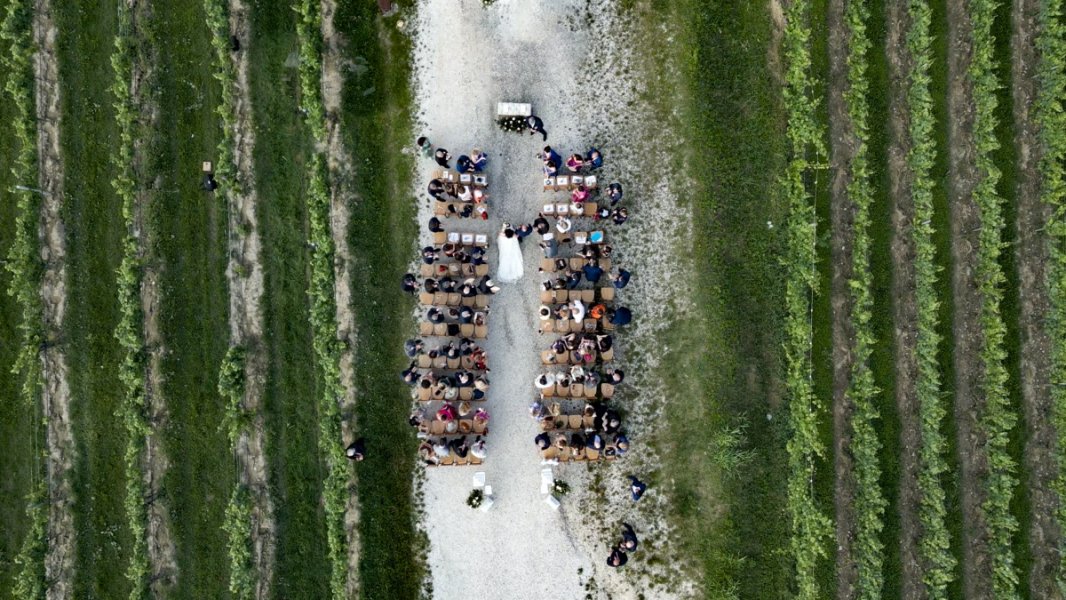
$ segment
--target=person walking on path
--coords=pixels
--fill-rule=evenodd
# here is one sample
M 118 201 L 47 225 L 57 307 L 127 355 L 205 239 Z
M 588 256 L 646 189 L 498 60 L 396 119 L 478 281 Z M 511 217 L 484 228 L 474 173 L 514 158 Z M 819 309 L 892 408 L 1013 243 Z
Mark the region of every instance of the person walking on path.
M 629 475 L 631 496 L 634 502 L 639 501 L 646 490 L 647 485 L 636 477 L 632 475 Z
M 365 439 L 363 438 L 356 439 L 356 440 L 346 448 L 346 456 L 351 460 L 358 462 L 363 460 L 366 454 Z
M 428 138 L 424 136 L 419 136 L 416 141 L 416 144 L 419 150 L 424 157 L 430 157 L 433 153 L 433 147 L 431 143 Z
M 637 550 L 639 542 L 634 530 L 632 526 L 627 523 L 623 523 L 622 536 L 622 541 L 618 548 L 626 552 L 633 552 Z
M 543 141 L 547 141 L 547 133 L 544 129 L 543 122 L 540 118 L 534 115 L 530 115 L 526 120 L 526 124 L 530 131 L 530 135 L 540 132 L 543 136 Z

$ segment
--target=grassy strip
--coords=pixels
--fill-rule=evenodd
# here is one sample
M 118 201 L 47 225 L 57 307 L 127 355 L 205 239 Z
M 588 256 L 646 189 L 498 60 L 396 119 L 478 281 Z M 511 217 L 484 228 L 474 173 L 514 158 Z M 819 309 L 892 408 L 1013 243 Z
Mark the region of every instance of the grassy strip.
M 309 242 L 311 246 L 311 278 L 308 291 L 311 302 L 310 318 L 316 362 L 322 385 L 318 401 L 319 449 L 325 460 L 327 471 L 324 481 L 323 498 L 325 506 L 331 593 L 334 598 L 344 598 L 346 593 L 347 565 L 347 540 L 344 526 L 349 468 L 342 448 L 339 403 L 344 394 L 340 373 L 341 346 L 337 336 L 334 259 L 335 251 L 330 223 L 330 190 L 324 152 L 317 150 L 312 153 L 307 168 L 308 176 L 307 201 L 310 226 Z M 321 93 L 322 49 L 320 3 L 313 0 L 302 0 L 297 6 L 297 34 L 300 44 L 300 65 L 301 105 L 305 114 L 305 121 L 320 149 L 327 142 L 324 108 Z
M 410 195 L 413 157 L 402 151 L 412 140 L 411 37 L 395 26 L 396 19 L 382 19 L 377 5 L 359 0 L 339 0 L 334 20 L 336 30 L 345 34 L 344 58 L 365 63 L 368 69 L 346 72 L 340 114 L 344 146 L 351 152 L 357 175 L 351 182 L 356 198 L 350 214 L 348 241 L 352 259 L 351 271 L 361 274 L 350 281 L 359 343 L 355 346 L 354 378 L 359 397 L 355 408 L 360 431 L 366 436 L 369 453 L 357 466 L 359 491 L 360 591 L 367 598 L 418 598 L 423 577 L 425 540 L 416 529 L 417 512 L 412 491 L 414 462 L 412 429 L 405 424 L 409 406 L 396 400 L 405 393 L 395 374 L 407 366 L 402 353 L 380 351 L 384 348 L 398 348 L 409 334 L 413 300 L 393 284 L 407 269 L 413 240 L 417 239 L 416 202 Z M 405 12 L 412 4 L 406 0 L 399 3 Z
M 981 384 L 985 405 L 978 427 L 985 437 L 988 465 L 987 496 L 982 505 L 989 537 L 993 596 L 1000 598 L 1017 597 L 1018 574 L 1015 567 L 1012 539 L 1019 526 L 1011 510 L 1013 491 L 1018 484 L 1016 463 L 1008 449 L 1009 435 L 1017 421 L 1007 390 L 1006 352 L 1004 346 L 1006 330 L 1000 311 L 1005 277 L 1000 261 L 1004 223 L 1003 200 L 996 189 L 1001 173 L 992 156 L 999 146 L 995 131 L 998 83 L 994 71 L 994 42 L 991 32 L 996 4 L 995 0 L 971 0 L 969 9 L 973 30 L 973 59 L 967 72 L 973 84 L 975 161 L 978 173 L 982 174 L 974 189 L 974 200 L 980 210 L 982 226 L 979 235 L 975 273 L 982 303 L 980 320 L 983 332 L 980 358 L 983 369 Z
M 937 289 L 938 271 L 933 220 L 934 209 L 933 190 L 935 183 L 931 174 L 936 160 L 935 121 L 930 85 L 930 66 L 932 59 L 930 24 L 932 15 L 927 0 L 910 0 L 907 8 L 909 20 L 906 43 L 913 65 L 907 81 L 907 100 L 909 116 L 909 149 L 906 160 L 913 177 L 911 190 L 914 209 L 912 236 L 915 247 L 914 267 L 917 305 L 916 340 L 917 370 L 915 382 L 921 434 L 917 480 L 919 493 L 918 512 L 922 533 L 918 543 L 925 589 L 931 599 L 947 598 L 947 586 L 954 580 L 957 561 L 951 551 L 951 536 L 947 528 L 946 496 L 942 480 L 948 470 L 946 459 L 949 444 L 942 429 L 947 410 L 942 392 L 938 355 L 941 339 L 938 332 L 940 303 Z
M 1049 316 L 1052 344 L 1052 372 L 1051 376 L 1052 418 L 1057 434 L 1056 454 L 1058 474 L 1054 486 L 1060 500 L 1056 515 L 1061 531 L 1066 531 L 1066 111 L 1066 70 L 1066 25 L 1064 21 L 1062 0 L 1041 0 L 1038 16 L 1037 44 L 1039 52 L 1038 76 L 1039 85 L 1034 103 L 1035 118 L 1040 128 L 1039 134 L 1042 151 L 1039 166 L 1041 178 L 1041 201 L 1053 211 L 1048 225 L 1050 264 L 1048 268 L 1048 280 L 1052 310 Z M 1057 581 L 1061 589 L 1066 585 L 1066 554 L 1062 555 Z
M 860 598 L 872 599 L 879 598 L 884 585 L 884 545 L 881 539 L 886 502 L 880 487 L 880 456 L 882 445 L 875 426 L 879 418 L 877 400 L 880 392 L 875 383 L 870 361 L 875 338 L 872 332 L 872 274 L 870 266 L 870 212 L 873 196 L 868 158 L 869 137 L 867 97 L 870 89 L 867 73 L 867 54 L 871 45 L 865 29 L 869 14 L 865 0 L 847 2 L 845 9 L 845 20 L 849 31 L 847 89 L 844 100 L 854 134 L 859 142 L 851 162 L 847 194 L 855 209 L 853 221 L 852 277 L 847 284 L 852 297 L 851 325 L 855 335 L 852 366 L 847 393 L 855 408 L 851 420 L 852 436 L 849 450 L 853 457 L 856 483 L 855 494 L 856 528 L 853 553 L 858 573 L 856 588 Z
M 7 293 L 14 298 L 19 311 L 17 326 L 19 342 L 11 345 L 16 347 L 11 373 L 21 378 L 19 397 L 22 409 L 32 414 L 39 414 L 40 393 L 43 385 L 39 351 L 45 336 L 40 289 L 43 268 L 39 250 L 38 222 L 40 217 L 40 199 L 36 192 L 16 188 L 11 191 L 15 198 L 15 232 L 8 249 L 5 267 L 11 277 Z M 6 72 L 5 89 L 15 110 L 11 123 L 18 150 L 11 164 L 11 176 L 16 185 L 29 186 L 37 181 L 37 146 L 34 97 L 33 40 L 33 3 L 26 0 L 10 0 L 0 28 L 0 38 L 11 47 L 0 59 Z M 26 600 L 44 598 L 46 587 L 44 560 L 47 549 L 46 526 L 47 519 L 46 484 L 43 462 L 39 456 L 32 456 L 33 485 L 27 498 L 26 516 L 28 527 L 14 561 L 16 569 L 12 590 L 13 597 Z M 32 424 L 29 432 L 21 434 L 31 439 L 44 440 L 44 425 L 38 421 Z
M 815 162 L 823 162 L 826 155 L 822 132 L 814 117 L 816 102 L 809 93 L 814 84 L 810 74 L 810 28 L 808 23 L 810 6 L 806 0 L 795 0 L 787 10 L 784 46 L 786 67 L 784 97 L 787 114 L 787 133 L 791 157 L 782 183 L 789 206 L 786 253 L 783 259 L 786 270 L 785 306 L 787 311 L 785 327 L 786 387 L 789 397 L 791 435 L 787 445 L 789 467 L 787 508 L 792 528 L 791 547 L 795 563 L 796 590 L 799 598 L 817 598 L 821 595 L 818 584 L 819 562 L 827 558 L 826 541 L 832 534 L 832 521 L 818 506 L 814 495 L 815 461 L 825 455 L 826 449 L 819 436 L 819 414 L 824 408 L 813 393 L 811 378 L 812 329 L 810 320 L 811 296 L 818 282 L 815 245 L 817 229 L 813 203 L 804 180 L 812 166 L 808 156 L 813 153 Z
M 111 184 L 122 203 L 122 217 L 127 232 L 122 244 L 122 258 L 117 274 L 118 303 L 121 317 L 114 334 L 125 353 L 119 367 L 119 378 L 125 390 L 118 414 L 125 428 L 126 444 L 124 453 L 126 485 L 125 502 L 127 525 L 132 536 L 132 543 L 126 575 L 132 586 L 129 597 L 133 600 L 147 597 L 149 565 L 147 545 L 147 514 L 142 467 L 150 427 L 146 415 L 145 380 L 144 375 L 146 366 L 143 331 L 143 315 L 140 293 L 143 276 L 139 238 L 135 225 L 136 188 L 133 160 L 135 136 L 139 134 L 137 124 L 138 116 L 135 99 L 131 95 L 132 70 L 135 50 L 130 9 L 125 3 L 118 3 L 118 33 L 115 38 L 111 62 L 114 72 L 114 80 L 110 89 L 115 98 L 116 121 L 119 129 L 119 138 L 111 157 L 117 172 Z

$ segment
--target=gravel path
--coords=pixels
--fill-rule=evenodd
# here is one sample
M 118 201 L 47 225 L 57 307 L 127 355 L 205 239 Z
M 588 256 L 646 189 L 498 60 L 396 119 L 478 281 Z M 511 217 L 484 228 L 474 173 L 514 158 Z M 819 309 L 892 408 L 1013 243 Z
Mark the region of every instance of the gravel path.
M 483 467 L 496 502 L 487 514 L 464 506 L 476 467 L 427 468 L 424 483 L 424 524 L 430 540 L 429 561 L 433 598 L 613 597 L 634 598 L 650 593 L 664 599 L 692 591 L 678 574 L 662 515 L 669 507 L 655 489 L 637 506 L 626 498 L 623 476 L 655 462 L 649 452 L 591 470 L 577 463 L 555 469 L 574 489 L 557 512 L 546 505 L 540 491 L 540 459 L 532 440 L 538 431 L 526 410 L 534 395 L 533 381 L 541 369 L 538 353 L 550 342 L 536 334 L 540 252 L 535 234 L 524 241 L 525 277 L 515 284 L 505 284 L 492 301 L 487 342 L 491 387 L 486 408 L 491 414 L 488 457 Z M 649 108 L 635 101 L 638 71 L 632 69 L 626 27 L 612 0 L 563 0 L 549 4 L 517 0 L 501 0 L 484 9 L 479 0 L 422 0 L 412 21 L 401 24 L 415 36 L 415 94 L 419 125 L 435 146 L 447 148 L 455 158 L 477 146 L 489 153 L 490 220 L 445 220 L 446 229 L 488 233 L 493 242 L 502 222 L 531 223 L 543 201 L 538 153 L 545 146 L 540 135 L 505 133 L 494 122 L 497 101 L 529 102 L 545 123 L 549 144 L 564 157 L 593 143 L 609 150 L 601 180 L 636 180 L 642 164 L 637 142 L 646 146 L 661 142 L 662 135 L 642 135 L 655 125 L 640 118 Z M 674 267 L 658 263 L 662 252 L 686 237 L 685 214 L 665 182 L 666 172 L 644 176 L 648 198 L 627 189 L 626 201 L 634 217 L 619 236 L 609 232 L 617 253 L 636 275 L 622 302 L 642 314 L 659 316 L 663 295 L 684 287 L 651 286 L 639 279 L 641 270 L 657 263 L 661 283 L 673 283 Z M 623 517 L 649 538 L 623 571 L 610 570 L 604 563 L 618 523 Z M 662 404 L 651 402 L 631 407 L 625 425 L 639 448 L 641 436 L 651 435 Z M 420 246 L 429 242 L 425 225 L 433 211 L 424 188 L 436 166 L 430 158 L 421 161 L 413 192 L 419 199 Z M 629 341 L 652 339 L 665 322 L 651 317 L 619 336 L 618 364 L 627 369 L 625 347 Z M 658 222 L 644 221 L 632 211 L 634 198 L 661 215 Z M 656 382 L 637 375 L 630 384 L 650 392 Z M 661 559 L 654 567 L 645 562 L 651 551 Z M 656 357 L 643 357 L 644 366 L 655 368 Z M 491 248 L 489 265 L 496 266 L 496 248 Z M 649 583 L 669 581 L 671 590 Z

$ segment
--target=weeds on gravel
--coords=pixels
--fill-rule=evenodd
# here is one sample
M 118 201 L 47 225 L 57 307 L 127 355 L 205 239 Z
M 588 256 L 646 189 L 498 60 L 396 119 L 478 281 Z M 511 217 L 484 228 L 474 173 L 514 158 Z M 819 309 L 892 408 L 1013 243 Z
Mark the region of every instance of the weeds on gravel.
M 22 377 L 20 401 L 30 407 L 38 406 L 43 382 L 38 352 L 45 337 L 40 292 L 42 266 L 39 249 L 38 224 L 40 213 L 40 199 L 35 191 L 14 189 L 16 202 L 15 232 L 4 266 L 12 277 L 8 294 L 16 299 L 21 312 L 18 328 L 20 339 L 12 374 Z M 37 135 L 35 118 L 33 54 L 35 50 L 32 31 L 33 3 L 27 0 L 10 0 L 0 28 L 0 39 L 11 46 L 0 58 L 8 74 L 4 88 L 18 114 L 12 124 L 18 146 L 16 160 L 11 166 L 14 182 L 31 187 L 37 180 Z M 27 600 L 44 597 L 46 586 L 44 560 L 48 545 L 46 535 L 46 495 L 43 465 L 36 467 L 38 483 L 27 498 L 27 514 L 30 525 L 15 561 L 18 566 L 13 592 L 14 597 Z M 37 425 L 38 430 L 30 435 L 43 438 L 43 425 Z M 35 465 L 41 461 L 34 457 Z
M 118 5 L 118 33 L 115 38 L 111 62 L 115 77 L 110 89 L 115 98 L 114 106 L 120 137 L 111 157 L 117 172 L 112 185 L 122 204 L 122 216 L 127 232 L 122 244 L 123 254 L 117 274 L 117 283 L 120 318 L 114 334 L 125 353 L 119 367 L 119 378 L 124 388 L 124 397 L 118 412 L 127 436 L 124 455 L 126 483 L 125 509 L 133 543 L 126 575 L 131 584 L 130 600 L 148 597 L 147 507 L 141 466 L 150 428 L 147 419 L 144 375 L 146 367 L 143 331 L 143 318 L 140 292 L 143 278 L 139 234 L 135 228 L 136 187 L 133 163 L 139 116 L 131 90 L 133 61 L 135 52 L 130 9 L 124 2 Z
M 973 30 L 973 57 L 967 75 L 973 83 L 975 160 L 980 178 L 973 193 L 981 218 L 975 275 L 982 300 L 981 312 L 982 344 L 980 355 L 983 369 L 980 386 L 984 396 L 985 407 L 978 426 L 986 441 L 988 473 L 985 483 L 987 496 L 982 506 L 989 539 L 993 595 L 998 598 L 1017 597 L 1018 577 L 1011 540 L 1018 529 L 1018 523 L 1011 510 L 1014 488 L 1018 485 L 1017 466 L 1008 450 L 1009 436 L 1018 419 L 1011 407 L 1006 387 L 1008 375 L 1005 363 L 1007 356 L 1004 346 L 1006 329 L 1000 312 L 1005 278 L 999 259 L 1003 247 L 1002 232 L 1004 227 L 1003 200 L 995 189 L 1001 173 L 994 160 L 994 152 L 999 146 L 995 131 L 998 82 L 995 75 L 994 41 L 991 31 L 996 4 L 995 0 L 971 0 L 969 7 Z
M 786 64 L 786 85 L 784 90 L 790 158 L 786 173 L 781 184 L 789 205 L 786 254 L 783 259 L 786 271 L 786 337 L 785 342 L 786 376 L 785 384 L 789 399 L 790 431 L 787 447 L 789 469 L 787 509 L 791 524 L 791 548 L 795 563 L 797 596 L 803 600 L 822 597 L 818 584 L 819 562 L 827 558 L 826 543 L 832 532 L 832 521 L 817 504 L 814 493 L 815 461 L 825 455 L 826 448 L 819 438 L 819 413 L 825 409 L 815 396 L 811 379 L 813 331 L 811 320 L 811 296 L 818 282 L 816 247 L 817 226 L 813 199 L 805 183 L 805 177 L 812 167 L 825 160 L 826 152 L 822 132 L 814 117 L 816 102 L 810 93 L 814 83 L 810 73 L 810 4 L 805 0 L 797 0 L 788 7 L 784 37 L 784 49 Z
M 1039 87 L 1035 99 L 1035 116 L 1040 128 L 1041 156 L 1039 167 L 1042 179 L 1041 200 L 1052 212 L 1048 225 L 1050 262 L 1048 280 L 1052 307 L 1049 320 L 1051 329 L 1053 370 L 1051 378 L 1052 416 L 1057 434 L 1057 477 L 1055 487 L 1059 500 L 1056 516 L 1061 530 L 1066 530 L 1066 114 L 1064 110 L 1066 103 L 1066 25 L 1063 20 L 1063 0 L 1042 0 L 1039 6 L 1037 43 L 1040 57 L 1038 68 Z M 1058 572 L 1059 588 L 1066 586 L 1066 554 L 1063 554 Z
M 853 362 L 846 394 L 854 404 L 855 410 L 851 417 L 852 438 L 849 449 L 854 459 L 856 528 L 852 559 L 857 563 L 858 579 L 856 585 L 858 597 L 873 600 L 880 597 L 884 584 L 884 545 L 881 538 L 886 501 L 881 489 L 880 457 L 882 446 L 876 427 L 879 416 L 876 400 L 881 391 L 876 387 L 870 365 L 870 358 L 875 338 L 872 329 L 872 272 L 870 266 L 870 207 L 873 197 L 868 159 L 869 135 L 867 57 L 871 44 L 865 29 L 869 11 L 865 2 L 860 0 L 846 3 L 845 19 L 850 35 L 847 60 L 848 87 L 844 99 L 853 130 L 859 142 L 855 155 L 850 164 L 851 175 L 847 190 L 848 197 L 855 207 L 853 224 L 852 277 L 848 283 L 853 305 L 851 324 L 855 336 Z
M 918 515 L 922 531 L 917 547 L 923 560 L 922 579 L 929 598 L 939 600 L 947 597 L 947 586 L 953 581 L 957 561 L 950 548 L 951 537 L 946 524 L 946 496 L 942 479 L 948 468 L 946 460 L 948 442 L 941 430 L 948 410 L 942 395 L 939 364 L 937 358 L 941 337 L 938 333 L 940 303 L 937 293 L 938 268 L 933 233 L 933 194 L 934 180 L 931 172 L 935 163 L 936 145 L 934 134 L 935 122 L 930 84 L 930 65 L 932 61 L 931 11 L 927 0 L 910 0 L 907 10 L 910 23 L 906 36 L 906 46 L 913 63 L 907 82 L 907 102 L 909 122 L 909 149 L 906 160 L 913 177 L 911 193 L 914 206 L 914 216 L 911 234 L 915 247 L 914 269 L 917 306 L 916 339 L 917 373 L 915 382 L 921 433 L 917 478 L 918 494 Z
M 229 26 L 228 3 L 218 0 L 204 0 L 204 7 L 207 25 L 212 34 L 211 42 L 214 50 L 213 65 L 216 79 L 220 82 L 221 92 L 221 102 L 217 109 L 217 113 L 222 121 L 222 137 L 218 145 L 218 163 L 215 169 L 219 177 L 232 193 L 238 195 L 242 193 L 241 179 L 236 164 L 235 150 L 236 112 L 237 95 L 236 86 L 236 70 L 231 57 Z
M 341 420 L 339 403 L 345 392 L 340 373 L 341 346 L 337 336 L 334 259 L 335 251 L 330 222 L 330 188 L 325 160 L 321 149 L 315 149 L 307 165 L 308 175 L 307 200 L 310 225 L 311 265 L 311 280 L 308 292 L 311 302 L 310 318 L 313 334 L 313 345 L 322 382 L 322 394 L 318 401 L 319 447 L 328 468 L 323 488 L 326 518 L 328 549 L 331 566 L 330 587 L 334 598 L 343 599 L 346 594 L 347 572 L 347 540 L 344 521 L 348 491 L 349 468 L 341 446 Z M 324 107 L 321 95 L 322 52 L 320 4 L 311 0 L 302 0 L 294 7 L 298 14 L 297 34 L 300 44 L 300 62 L 299 71 L 302 105 L 306 122 L 319 148 L 327 142 Z

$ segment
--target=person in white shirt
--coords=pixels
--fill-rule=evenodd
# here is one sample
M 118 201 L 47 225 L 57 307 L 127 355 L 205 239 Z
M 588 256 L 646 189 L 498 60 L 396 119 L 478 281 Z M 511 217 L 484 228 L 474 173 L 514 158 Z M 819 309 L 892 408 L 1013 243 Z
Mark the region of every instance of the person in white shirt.
M 583 302 L 579 298 L 575 298 L 570 304 L 571 310 L 571 316 L 575 322 L 580 322 L 583 320 L 586 313 L 586 308 Z

